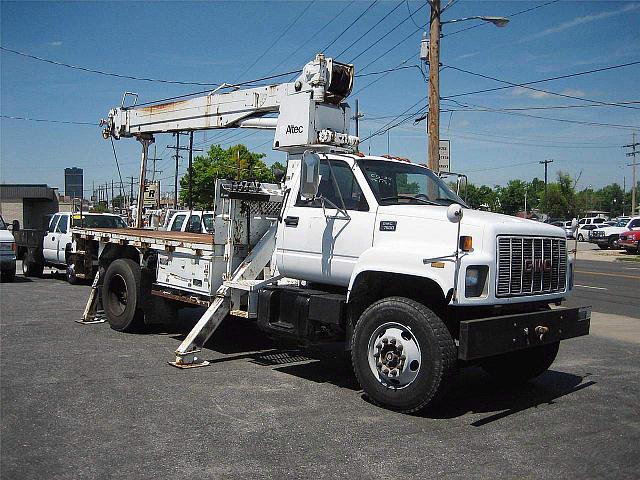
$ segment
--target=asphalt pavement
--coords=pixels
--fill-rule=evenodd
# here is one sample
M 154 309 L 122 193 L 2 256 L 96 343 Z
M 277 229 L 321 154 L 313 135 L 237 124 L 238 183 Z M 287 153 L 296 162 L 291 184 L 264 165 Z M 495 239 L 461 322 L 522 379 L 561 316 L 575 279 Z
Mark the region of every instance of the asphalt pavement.
M 117 333 L 106 324 L 77 325 L 89 291 L 88 286 L 70 286 L 60 278 L 26 279 L 19 275 L 15 284 L 0 284 L 0 378 L 1 412 L 0 476 L 4 479 L 152 478 L 496 478 L 637 478 L 640 465 L 640 374 L 640 341 L 605 333 L 564 341 L 552 369 L 524 387 L 509 389 L 495 385 L 477 368 L 464 369 L 441 404 L 417 416 L 398 414 L 367 403 L 338 347 L 332 345 L 305 350 L 269 341 L 245 320 L 226 320 L 202 352 L 212 366 L 182 371 L 166 365 L 199 311 L 186 311 L 177 330 L 137 335 Z M 634 265 L 599 266 L 579 262 L 576 283 L 605 290 L 576 287 L 575 301 L 589 300 L 596 310 L 612 311 L 619 302 L 622 333 L 639 323 L 633 284 L 639 285 Z M 620 291 L 625 300 L 614 300 Z

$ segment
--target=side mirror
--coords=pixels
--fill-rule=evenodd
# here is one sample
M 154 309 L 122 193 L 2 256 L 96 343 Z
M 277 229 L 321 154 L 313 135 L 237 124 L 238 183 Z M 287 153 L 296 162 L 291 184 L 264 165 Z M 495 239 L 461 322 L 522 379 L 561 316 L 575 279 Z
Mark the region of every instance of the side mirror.
M 302 198 L 307 200 L 315 198 L 317 196 L 320 179 L 320 158 L 317 153 L 310 151 L 305 151 L 302 157 L 300 179 L 300 194 Z
M 11 228 L 12 231 L 19 231 L 20 229 L 20 223 L 18 220 L 14 220 L 12 223 Z
M 460 204 L 452 203 L 447 209 L 447 218 L 450 222 L 454 223 L 458 223 L 462 220 L 463 214 L 463 210 Z

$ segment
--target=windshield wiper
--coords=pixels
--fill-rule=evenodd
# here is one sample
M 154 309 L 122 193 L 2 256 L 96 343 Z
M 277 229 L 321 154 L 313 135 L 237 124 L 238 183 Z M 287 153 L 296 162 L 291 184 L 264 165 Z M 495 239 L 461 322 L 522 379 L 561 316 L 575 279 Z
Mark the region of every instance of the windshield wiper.
M 424 204 L 433 205 L 441 205 L 431 200 L 421 198 L 417 196 L 407 195 L 397 195 L 393 196 L 385 197 L 381 198 L 381 201 L 385 201 L 401 199 L 407 199 L 414 200 L 420 202 Z

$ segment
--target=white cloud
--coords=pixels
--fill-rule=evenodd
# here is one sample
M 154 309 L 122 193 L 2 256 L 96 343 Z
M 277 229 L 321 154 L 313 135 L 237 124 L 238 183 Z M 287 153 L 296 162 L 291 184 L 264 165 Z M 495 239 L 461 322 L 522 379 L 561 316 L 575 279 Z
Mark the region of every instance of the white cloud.
M 576 96 L 581 97 L 586 95 L 586 92 L 583 91 L 578 89 L 566 89 L 561 92 L 561 93 L 565 95 Z
M 525 96 L 529 98 L 536 99 L 542 99 L 547 98 L 551 96 L 551 94 L 545 92 L 533 90 L 522 87 L 515 87 L 512 91 L 512 96 Z
M 49 45 L 53 47 L 59 47 L 63 45 L 63 42 L 61 41 L 51 41 L 53 42 L 49 42 Z
M 640 9 L 640 4 L 633 4 L 627 5 L 617 10 L 607 11 L 595 14 L 591 14 L 579 17 L 576 17 L 571 20 L 566 21 L 537 33 L 524 38 L 523 41 L 535 39 L 557 33 L 588 23 L 601 20 L 635 10 Z

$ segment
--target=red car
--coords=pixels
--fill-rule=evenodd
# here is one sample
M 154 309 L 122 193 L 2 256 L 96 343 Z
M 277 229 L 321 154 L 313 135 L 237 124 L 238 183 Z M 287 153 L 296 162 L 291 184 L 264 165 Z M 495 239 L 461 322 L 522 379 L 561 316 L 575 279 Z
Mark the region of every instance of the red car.
M 632 230 L 620 234 L 618 243 L 620 247 L 624 248 L 629 253 L 640 253 L 640 230 Z

